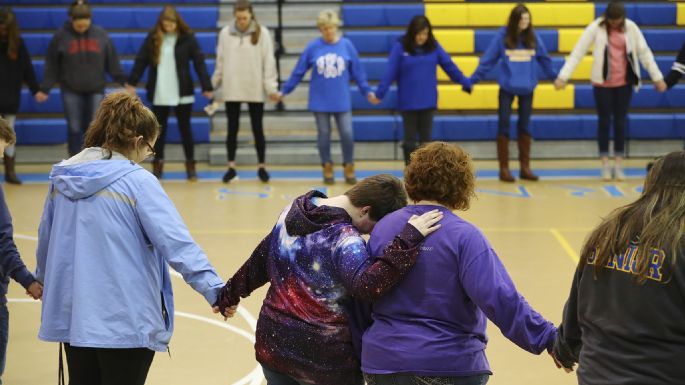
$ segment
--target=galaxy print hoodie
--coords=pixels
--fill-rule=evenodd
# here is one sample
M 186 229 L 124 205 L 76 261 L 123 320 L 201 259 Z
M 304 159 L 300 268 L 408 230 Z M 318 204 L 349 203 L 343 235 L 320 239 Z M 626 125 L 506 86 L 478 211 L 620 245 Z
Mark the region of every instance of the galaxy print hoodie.
M 249 258 L 223 288 L 218 303 L 222 308 L 235 305 L 253 291 L 267 283 L 271 284 L 261 309 L 257 325 L 255 349 L 257 361 L 272 369 L 311 384 L 340 385 L 355 385 L 361 382 L 360 363 L 353 346 L 347 309 L 353 298 L 371 300 L 379 297 L 389 290 L 411 269 L 419 252 L 418 246 L 424 237 L 409 223 L 384 251 L 383 255 L 370 258 L 365 242 L 345 210 L 341 208 L 315 205 L 315 200 L 327 196 L 317 191 L 311 191 L 297 199 L 284 209 L 271 233 L 264 238 Z

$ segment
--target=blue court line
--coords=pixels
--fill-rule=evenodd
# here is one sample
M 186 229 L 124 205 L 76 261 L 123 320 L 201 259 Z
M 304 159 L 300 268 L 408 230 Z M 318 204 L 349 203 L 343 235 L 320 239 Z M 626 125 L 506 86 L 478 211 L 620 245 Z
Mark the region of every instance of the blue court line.
M 534 171 L 542 178 L 582 178 L 592 179 L 600 178 L 600 169 L 538 169 Z M 322 175 L 320 170 L 302 170 L 294 169 L 292 170 L 273 170 L 269 171 L 272 179 L 279 180 L 320 180 Z M 377 170 L 357 170 L 356 174 L 358 178 L 362 178 L 381 173 L 387 173 L 402 179 L 403 171 L 399 170 L 387 170 L 379 169 Z M 29 183 L 43 183 L 48 182 L 48 174 L 38 173 L 23 173 L 18 176 L 23 181 Z M 198 171 L 198 177 L 202 180 L 220 180 L 226 171 Z M 482 179 L 498 179 L 498 170 L 491 169 L 477 170 L 477 178 Z M 628 168 L 624 170 L 628 177 L 641 178 L 645 177 L 647 171 L 642 167 L 637 168 Z M 179 171 L 175 172 L 165 172 L 163 180 L 186 180 L 186 175 L 184 171 Z M 241 179 L 254 180 L 258 179 L 256 171 L 248 170 L 245 171 L 239 170 L 238 175 Z M 335 173 L 335 178 L 339 181 L 344 181 L 342 170 Z M 519 170 L 512 169 L 512 175 L 517 176 Z

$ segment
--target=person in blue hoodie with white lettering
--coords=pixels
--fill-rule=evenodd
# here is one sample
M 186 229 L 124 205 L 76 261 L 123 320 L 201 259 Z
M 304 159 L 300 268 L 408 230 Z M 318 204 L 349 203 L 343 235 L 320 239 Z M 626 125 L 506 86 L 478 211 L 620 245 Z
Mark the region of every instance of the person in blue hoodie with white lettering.
M 471 82 L 463 74 L 447 53 L 434 37 L 429 19 L 421 14 L 413 17 L 407 28 L 406 34 L 394 44 L 389 55 L 388 66 L 384 77 L 376 89 L 376 96 L 379 100 L 384 98 L 393 82 L 397 80 L 398 92 L 398 108 L 402 114 L 404 130 L 404 139 L 403 148 L 405 164 L 409 163 L 410 155 L 420 144 L 430 142 L 432 138 L 433 115 L 437 105 L 438 94 L 437 89 L 437 75 L 436 66 L 440 66 L 453 82 L 460 84 L 465 92 L 471 93 Z M 417 133 L 419 140 L 417 144 Z
M 331 10 L 324 10 L 318 15 L 317 24 L 322 36 L 311 41 L 304 50 L 295 68 L 276 99 L 292 92 L 310 68 L 315 68 L 312 72 L 309 93 L 309 108 L 315 115 L 318 137 L 318 147 L 322 165 L 324 184 L 334 184 L 333 164 L 330 151 L 331 117 L 335 118 L 341 140 L 345 182 L 349 184 L 356 184 L 354 166 L 354 146 L 351 109 L 350 78 L 354 79 L 360 90 L 373 105 L 379 103 L 367 82 L 365 71 L 361 65 L 358 52 L 350 40 L 338 35 L 339 18 L 336 12 Z
M 499 63 L 499 96 L 497 150 L 499 165 L 499 180 L 506 182 L 516 181 L 509 170 L 509 153 L 508 149 L 511 113 L 514 96 L 519 103 L 517 128 L 518 132 L 518 144 L 521 179 L 536 181 L 540 178 L 530 169 L 530 156 L 532 136 L 528 128 L 532 111 L 534 91 L 538 83 L 538 66 L 540 66 L 545 77 L 554 80 L 558 73 L 553 69 L 551 60 L 541 38 L 534 30 L 530 11 L 524 4 L 518 4 L 511 11 L 507 26 L 502 28 L 496 35 L 480 60 L 479 66 L 469 79 L 475 84 L 484 79 L 488 72 Z
M 65 343 L 70 385 L 115 384 L 144 385 L 155 351 L 167 351 L 174 325 L 174 307 L 169 265 L 212 306 L 224 284 L 201 249 L 192 238 L 175 207 L 155 177 L 137 163 L 155 154 L 153 148 L 159 134 L 159 125 L 155 116 L 137 97 L 123 91 L 110 94 L 105 97 L 85 136 L 85 148 L 74 156 L 53 166 L 50 176 L 50 185 L 39 228 L 36 277 L 44 283 L 43 302 L 39 337 L 42 341 Z

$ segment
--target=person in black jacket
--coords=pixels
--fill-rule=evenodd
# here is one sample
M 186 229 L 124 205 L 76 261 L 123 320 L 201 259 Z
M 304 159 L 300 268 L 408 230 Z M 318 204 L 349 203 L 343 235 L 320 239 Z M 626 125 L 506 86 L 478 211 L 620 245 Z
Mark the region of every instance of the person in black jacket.
M 115 81 L 123 86 L 125 82 L 125 75 L 121 69 L 115 48 L 106 31 L 99 26 L 91 25 L 92 15 L 89 5 L 83 0 L 73 2 L 69 9 L 69 19 L 60 30 L 55 33 L 49 45 L 45 63 L 44 78 L 36 98 L 39 102 L 47 100 L 49 91 L 56 82 L 60 83 L 62 97 L 68 128 L 68 148 L 70 156 L 77 154 L 82 148 L 83 136 L 104 96 L 104 90 L 106 83 L 106 73 L 110 74 Z
M 4 117 L 8 122 L 11 128 L 14 129 L 15 116 L 19 109 L 22 84 L 25 82 L 34 96 L 39 90 L 34 71 L 28 51 L 20 35 L 16 17 L 10 8 L 0 8 L 0 117 Z M 15 173 L 15 145 L 6 147 L 4 154 L 5 181 L 14 184 L 22 184 Z
M 194 149 L 190 120 L 194 98 L 194 88 L 190 70 L 190 62 L 192 62 L 201 84 L 204 96 L 209 99 L 213 98 L 212 85 L 206 67 L 203 54 L 196 38 L 177 10 L 169 5 L 164 7 L 153 30 L 149 33 L 136 58 L 127 86 L 130 92 L 135 92 L 135 86 L 141 78 L 146 67 L 150 67 L 146 87 L 148 100 L 153 104 L 153 110 L 161 126 L 161 131 L 155 147 L 155 157 L 153 161 L 153 173 L 157 178 L 161 178 L 163 170 L 165 139 L 170 108 L 174 108 L 183 144 L 187 176 L 188 180 L 196 180 Z
M 22 285 L 33 299 L 41 299 L 43 286 L 26 267 L 22 261 L 13 239 L 13 230 L 11 218 L 2 189 L 0 187 L 0 384 L 2 384 L 1 377 L 4 371 L 6 359 L 6 352 L 8 340 L 9 315 L 7 307 L 7 293 L 10 277 Z M 0 151 L 4 150 L 6 146 L 14 144 L 16 136 L 13 130 L 5 119 L 0 118 Z
M 667 76 L 665 78 L 665 82 L 669 89 L 676 85 L 685 73 L 685 44 L 684 42 L 671 69 Z
M 674 151 L 655 161 L 646 179 L 642 195 L 634 202 L 615 210 L 591 233 L 583 248 L 553 352 L 557 360 L 566 368 L 571 368 L 578 362 L 578 384 L 609 385 L 660 385 L 681 384 L 685 375 L 685 264 L 685 151 Z

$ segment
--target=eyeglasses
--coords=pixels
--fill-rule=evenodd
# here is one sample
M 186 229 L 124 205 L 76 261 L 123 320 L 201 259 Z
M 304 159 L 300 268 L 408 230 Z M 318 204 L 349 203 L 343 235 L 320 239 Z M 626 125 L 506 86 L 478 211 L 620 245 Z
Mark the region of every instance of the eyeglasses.
M 153 147 L 148 141 L 144 140 L 143 140 L 146 145 L 147 145 L 149 154 L 146 155 L 146 159 L 152 157 L 156 156 L 156 153 Z

